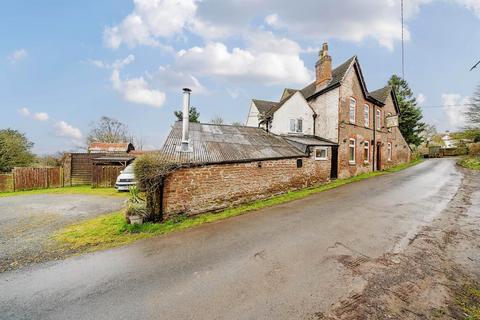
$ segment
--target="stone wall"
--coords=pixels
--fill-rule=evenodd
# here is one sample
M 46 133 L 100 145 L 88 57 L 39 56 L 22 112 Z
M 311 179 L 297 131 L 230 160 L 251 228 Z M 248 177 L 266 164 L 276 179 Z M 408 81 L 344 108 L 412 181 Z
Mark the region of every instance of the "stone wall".
M 165 217 L 181 213 L 192 215 L 204 212 L 213 211 L 251 201 L 297 189 L 325 183 L 330 180 L 331 150 L 328 149 L 328 160 L 314 160 L 313 155 L 309 158 L 301 158 L 303 163 L 302 168 L 297 168 L 297 159 L 270 160 L 255 162 L 228 164 L 207 165 L 200 167 L 184 168 L 176 171 L 165 178 L 163 193 L 163 208 Z

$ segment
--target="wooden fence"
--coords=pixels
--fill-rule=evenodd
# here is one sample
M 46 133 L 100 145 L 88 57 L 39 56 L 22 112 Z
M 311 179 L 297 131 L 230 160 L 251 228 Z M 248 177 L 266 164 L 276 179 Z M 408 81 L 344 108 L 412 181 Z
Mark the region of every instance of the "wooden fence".
M 49 168 L 20 167 L 19 167 L 13 169 L 13 187 L 14 191 L 29 190 L 35 189 L 54 188 L 63 187 L 63 170 L 61 167 Z
M 96 165 L 93 166 L 92 179 L 92 187 L 114 187 L 116 182 L 117 177 L 124 168 L 123 166 L 115 166 Z
M 7 174 L 0 174 L 0 192 L 10 192 L 14 191 L 13 176 L 13 174 L 9 173 Z

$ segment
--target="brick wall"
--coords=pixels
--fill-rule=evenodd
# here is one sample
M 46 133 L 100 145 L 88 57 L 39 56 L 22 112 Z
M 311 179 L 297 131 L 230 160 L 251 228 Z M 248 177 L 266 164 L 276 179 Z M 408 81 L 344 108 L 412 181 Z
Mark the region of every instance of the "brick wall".
M 385 126 L 385 119 L 387 114 L 395 115 L 396 113 L 393 101 L 390 96 L 384 106 L 376 106 L 371 102 L 366 100 L 353 67 L 347 74 L 344 83 L 340 89 L 339 126 L 339 137 L 338 141 L 339 145 L 339 177 L 344 178 L 372 171 L 376 168 L 377 154 L 375 149 L 377 144 L 380 144 L 380 165 L 379 169 L 384 169 L 410 160 L 410 155 L 411 151 L 397 127 L 391 128 L 389 131 Z M 355 164 L 349 163 L 349 143 L 350 139 L 355 139 L 356 148 L 355 159 Z M 356 99 L 356 106 L 355 123 L 351 125 L 349 117 L 350 103 L 350 98 Z M 375 130 L 375 140 L 373 144 L 374 136 L 375 113 L 378 108 L 381 112 L 380 130 Z M 365 163 L 364 148 L 364 142 L 369 141 L 369 161 Z M 369 122 L 367 127 L 364 118 L 364 107 L 366 104 L 369 108 Z M 389 161 L 387 154 L 388 143 L 392 144 L 392 157 Z
M 231 164 L 207 165 L 202 167 L 184 168 L 176 171 L 166 177 L 164 185 L 163 202 L 163 208 L 165 216 L 181 213 L 192 215 L 204 212 L 218 210 L 224 208 L 296 189 L 302 188 L 327 182 L 330 177 L 331 153 L 329 149 L 327 160 L 314 160 L 313 155 L 309 158 L 302 158 L 303 164 L 302 168 L 297 168 L 296 159 L 288 159 L 261 161 L 261 167 L 258 166 L 258 162 L 254 162 Z

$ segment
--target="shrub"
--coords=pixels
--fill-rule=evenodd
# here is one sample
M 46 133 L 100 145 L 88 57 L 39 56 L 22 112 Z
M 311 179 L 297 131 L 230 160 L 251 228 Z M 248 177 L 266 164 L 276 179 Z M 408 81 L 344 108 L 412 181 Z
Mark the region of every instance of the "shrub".
M 469 155 L 480 155 L 480 142 L 476 142 L 478 143 L 472 143 L 468 145 L 468 151 Z
M 129 189 L 130 196 L 129 201 L 131 203 L 139 203 L 144 202 L 144 198 L 143 200 L 140 196 L 140 191 L 138 187 L 136 186 L 130 186 Z
M 172 172 L 181 166 L 179 163 L 174 161 L 162 153 L 159 152 L 155 153 L 148 153 L 137 158 L 135 162 L 134 173 L 139 185 L 140 189 L 146 192 L 146 198 L 148 215 L 147 220 L 155 222 L 163 220 L 161 209 L 161 200 L 160 191 L 163 185 L 163 178 L 171 172 Z

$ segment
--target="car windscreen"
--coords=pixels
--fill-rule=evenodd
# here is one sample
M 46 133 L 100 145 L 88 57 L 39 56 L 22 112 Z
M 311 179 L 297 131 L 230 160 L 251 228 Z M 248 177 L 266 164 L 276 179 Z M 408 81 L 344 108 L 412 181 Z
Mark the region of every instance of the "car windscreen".
M 133 165 L 129 165 L 124 169 L 123 173 L 133 174 L 134 172 L 134 167 Z

